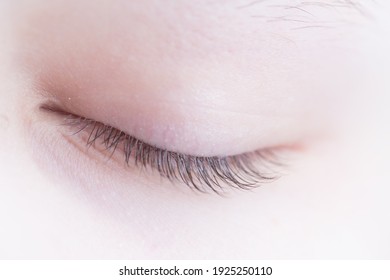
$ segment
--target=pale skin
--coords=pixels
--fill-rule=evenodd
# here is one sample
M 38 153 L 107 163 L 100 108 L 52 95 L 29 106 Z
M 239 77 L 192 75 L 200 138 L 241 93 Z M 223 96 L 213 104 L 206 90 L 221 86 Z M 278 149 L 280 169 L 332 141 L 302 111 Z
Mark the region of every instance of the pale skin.
M 125 1 L 115 0 L 87 1 L 4 1 L 0 5 L 0 189 L 0 258 L 228 259 L 283 258 L 390 258 L 390 221 L 388 161 L 390 157 L 389 101 L 390 45 L 388 35 L 390 6 L 388 2 L 357 1 L 354 7 L 350 1 L 321 1 L 317 2 L 285 1 Z M 98 149 L 85 147 L 80 137 L 68 137 L 57 114 L 40 110 L 40 105 L 55 103 L 67 112 L 111 125 L 151 145 L 171 151 L 196 156 L 230 156 L 266 149 L 282 149 L 281 156 L 288 161 L 288 167 L 281 167 L 281 178 L 250 191 L 227 190 L 223 196 L 197 193 L 181 182 L 171 182 L 155 173 L 127 167 L 117 154 L 110 160 Z

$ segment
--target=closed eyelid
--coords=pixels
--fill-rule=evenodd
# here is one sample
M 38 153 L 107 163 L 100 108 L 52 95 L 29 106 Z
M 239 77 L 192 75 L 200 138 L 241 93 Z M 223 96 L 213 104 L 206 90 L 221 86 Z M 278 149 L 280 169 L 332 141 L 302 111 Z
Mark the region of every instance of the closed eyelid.
M 156 20 L 153 13 L 160 13 L 160 6 L 156 5 L 154 11 L 143 11 L 144 6 L 132 5 L 126 6 L 126 10 L 120 9 L 120 5 L 110 11 L 117 20 L 107 29 L 106 22 L 84 17 L 83 2 L 79 4 L 72 3 L 65 5 L 59 13 L 69 15 L 68 25 L 51 14 L 52 24 L 41 26 L 42 21 L 32 21 L 34 27 L 23 32 L 35 32 L 32 40 L 22 46 L 32 45 L 19 60 L 28 62 L 23 67 L 31 72 L 37 91 L 47 93 L 69 112 L 115 127 L 151 145 L 182 154 L 201 156 L 225 155 L 229 156 L 266 148 L 295 144 L 324 129 L 320 122 L 324 119 L 321 114 L 324 107 L 318 108 L 319 100 L 324 97 L 304 75 L 309 66 L 301 63 L 300 56 L 292 60 L 289 45 L 274 49 L 271 44 L 250 33 L 243 35 L 243 28 L 231 29 L 234 33 L 211 40 L 225 29 L 225 24 L 230 24 L 229 17 L 221 19 L 221 24 L 205 25 L 203 21 L 182 17 L 184 29 L 181 25 L 173 25 L 176 32 L 172 32 L 170 9 L 174 11 L 179 7 L 167 7 L 164 21 Z M 107 16 L 104 5 L 91 6 L 90 14 Z M 211 18 L 208 10 L 200 9 L 201 17 L 208 22 Z M 64 43 L 48 39 L 61 32 Z M 144 18 L 143 22 L 133 22 L 132 13 Z M 72 27 L 75 23 L 92 27 L 87 30 Z M 29 17 L 36 19 L 42 13 L 39 9 Z M 72 12 L 72 6 L 78 7 L 80 14 Z M 110 30 L 105 36 L 101 36 L 101 29 Z M 185 2 L 183 9 L 188 9 L 192 2 Z M 128 29 L 129 24 L 136 24 L 138 28 Z M 313 64 L 319 77 L 321 70 Z M 246 18 L 245 24 L 252 25 L 251 20 Z M 222 8 L 218 13 L 226 13 Z M 240 20 L 234 12 L 234 18 Z
M 87 148 L 90 147 L 103 146 L 100 150 L 110 158 L 116 153 L 122 153 L 123 158 L 127 165 L 134 163 L 136 167 L 140 167 L 157 171 L 161 176 L 173 181 L 180 181 L 186 185 L 200 192 L 206 192 L 210 190 L 220 195 L 225 192 L 224 186 L 241 189 L 251 189 L 259 186 L 267 182 L 275 181 L 279 175 L 276 171 L 276 166 L 281 166 L 281 162 L 279 162 L 274 150 L 268 149 L 240 155 L 230 156 L 201 157 L 182 154 L 165 150 L 143 142 L 111 126 L 71 114 L 53 105 L 44 104 L 39 108 L 43 111 L 61 115 L 65 117 L 62 124 L 71 128 L 73 137 L 74 136 L 85 132 L 84 142 Z

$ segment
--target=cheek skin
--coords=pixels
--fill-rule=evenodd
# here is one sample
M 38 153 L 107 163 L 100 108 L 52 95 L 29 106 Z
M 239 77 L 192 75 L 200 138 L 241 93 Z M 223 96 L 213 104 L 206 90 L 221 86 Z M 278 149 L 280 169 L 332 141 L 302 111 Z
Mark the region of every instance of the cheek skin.
M 324 123 L 327 112 L 322 105 L 331 103 L 337 92 L 332 91 L 333 76 L 325 75 L 330 70 L 329 65 L 317 64 L 322 50 L 336 59 L 337 54 L 332 50 L 310 48 L 315 42 L 299 45 L 269 34 L 286 35 L 279 28 L 272 25 L 257 26 L 246 13 L 240 14 L 234 8 L 216 9 L 218 15 L 215 20 L 211 20 L 209 9 L 196 9 L 191 13 L 191 1 L 176 7 L 163 8 L 155 7 L 147 11 L 137 5 L 103 2 L 95 7 L 83 2 L 74 5 L 59 1 L 45 8 L 36 5 L 25 16 L 30 24 L 16 27 L 20 40 L 19 61 L 32 77 L 37 90 L 59 101 L 61 105 L 70 111 L 115 126 L 148 143 L 171 150 L 196 155 L 226 155 L 242 153 L 262 148 L 295 143 L 316 136 L 327 127 Z M 188 17 L 172 17 L 182 10 L 187 11 Z M 308 40 L 313 33 L 306 33 Z M 324 90 L 332 93 L 324 96 Z

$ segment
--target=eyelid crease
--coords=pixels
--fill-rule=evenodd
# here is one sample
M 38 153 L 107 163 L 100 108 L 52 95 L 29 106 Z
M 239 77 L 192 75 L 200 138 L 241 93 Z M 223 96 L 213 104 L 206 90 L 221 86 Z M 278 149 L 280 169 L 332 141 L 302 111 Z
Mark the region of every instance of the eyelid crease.
M 72 114 L 63 110 L 55 104 L 44 104 L 40 106 L 41 110 L 59 114 L 65 117 L 62 124 L 71 127 L 74 131 L 71 135 L 76 135 L 86 131 L 85 143 L 88 148 L 98 145 L 102 145 L 109 155 L 109 159 L 117 152 L 121 152 L 124 158 L 125 163 L 129 166 L 131 160 L 136 167 L 154 170 L 157 170 L 160 175 L 172 182 L 177 181 L 181 182 L 188 186 L 192 189 L 204 193 L 210 190 L 218 194 L 222 194 L 225 190 L 223 184 L 235 189 L 248 190 L 260 186 L 262 183 L 274 181 L 281 176 L 272 167 L 282 166 L 273 150 L 269 149 L 258 150 L 254 152 L 231 156 L 222 156 L 204 157 L 188 155 L 170 151 L 148 144 L 112 126 L 90 119 Z M 258 160 L 264 170 L 260 172 L 259 168 L 255 168 L 254 163 Z

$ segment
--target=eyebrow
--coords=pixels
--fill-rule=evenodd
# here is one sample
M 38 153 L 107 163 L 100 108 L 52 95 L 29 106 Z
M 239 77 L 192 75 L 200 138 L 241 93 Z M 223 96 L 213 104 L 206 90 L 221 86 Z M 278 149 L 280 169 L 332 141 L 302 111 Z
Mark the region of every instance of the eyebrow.
M 243 10 L 247 11 L 256 8 L 256 12 L 261 8 L 265 10 L 260 14 L 253 14 L 249 17 L 260 20 L 266 23 L 287 23 L 291 31 L 310 29 L 333 29 L 342 25 L 349 25 L 360 19 L 372 19 L 373 17 L 368 6 L 375 3 L 375 1 L 365 1 L 363 5 L 362 0 L 329 0 L 307 1 L 294 1 L 294 3 L 284 4 L 280 1 L 274 0 L 256 0 L 240 6 L 235 7 L 238 10 Z M 273 10 L 271 17 L 268 13 L 267 14 L 266 9 L 281 10 L 281 14 L 276 16 Z M 328 10 L 324 13 L 318 13 L 318 10 Z
M 346 7 L 350 8 L 359 9 L 363 7 L 362 3 L 360 1 L 356 0 L 337 0 L 327 1 L 321 0 L 323 1 L 301 1 L 294 5 L 278 5 L 280 6 L 284 6 L 288 8 L 300 7 L 307 6 L 313 6 L 332 7 Z M 238 9 L 242 9 L 247 8 L 252 6 L 269 2 L 275 2 L 275 0 L 256 0 L 243 5 L 237 7 Z

